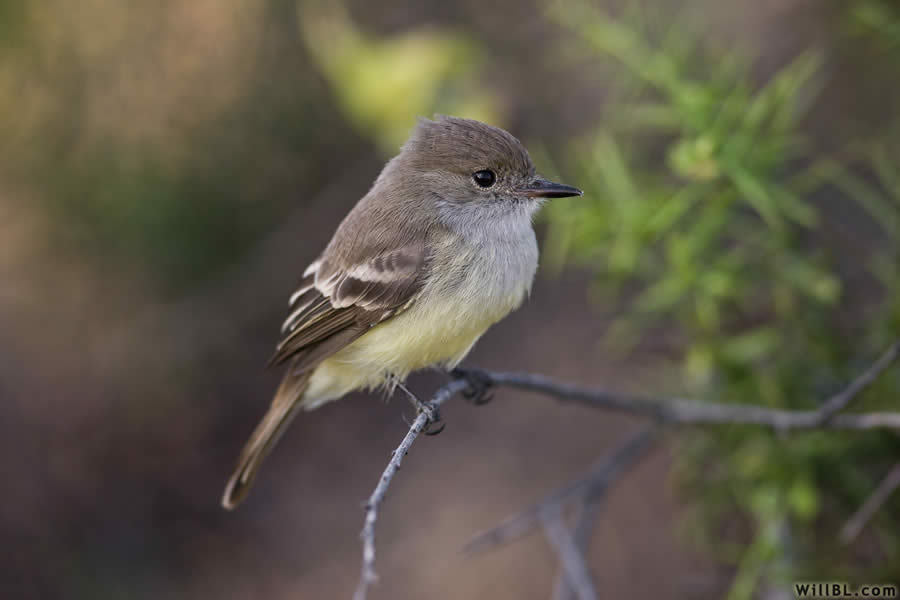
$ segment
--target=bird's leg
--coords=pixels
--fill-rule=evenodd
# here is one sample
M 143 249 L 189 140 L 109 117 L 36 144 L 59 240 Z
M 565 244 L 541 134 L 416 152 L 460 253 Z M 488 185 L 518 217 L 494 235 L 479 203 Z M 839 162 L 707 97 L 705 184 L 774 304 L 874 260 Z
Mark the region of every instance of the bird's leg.
M 477 406 L 486 404 L 492 400 L 493 394 L 489 391 L 493 384 L 489 376 L 483 371 L 477 369 L 463 368 L 458 367 L 451 370 L 448 374 L 455 379 L 465 379 L 469 385 L 468 389 L 462 393 L 465 398 L 473 404 Z
M 412 391 L 407 388 L 403 382 L 396 379 L 392 382 L 398 388 L 408 397 L 416 410 L 417 414 L 424 412 L 428 413 L 428 421 L 423 432 L 426 435 L 432 436 L 441 433 L 445 427 L 445 423 L 442 423 L 440 414 L 435 406 L 421 402 Z
M 390 384 L 393 388 L 400 389 L 408 398 L 413 406 L 417 411 L 421 409 L 422 403 L 414 393 L 401 381 L 395 375 L 390 375 Z

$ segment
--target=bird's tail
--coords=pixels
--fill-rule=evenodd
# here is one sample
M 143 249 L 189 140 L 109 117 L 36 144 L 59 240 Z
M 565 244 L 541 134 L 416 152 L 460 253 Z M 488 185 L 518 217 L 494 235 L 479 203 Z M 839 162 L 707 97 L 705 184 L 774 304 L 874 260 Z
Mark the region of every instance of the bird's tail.
M 276 392 L 269 409 L 243 448 L 234 471 L 226 486 L 222 500 L 222 506 L 226 509 L 231 510 L 241 503 L 247 495 L 262 461 L 269 453 L 302 405 L 302 396 L 307 387 L 311 371 L 296 374 L 289 369 Z

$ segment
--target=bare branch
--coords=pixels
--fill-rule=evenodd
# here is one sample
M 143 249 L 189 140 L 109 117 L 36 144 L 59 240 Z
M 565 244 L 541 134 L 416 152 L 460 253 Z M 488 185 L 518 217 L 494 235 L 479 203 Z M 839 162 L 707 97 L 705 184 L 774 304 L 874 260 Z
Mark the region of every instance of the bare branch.
M 706 402 L 676 397 L 662 398 L 617 393 L 560 382 L 544 376 L 527 373 L 496 373 L 469 369 L 437 390 L 431 401 L 419 405 L 419 413 L 403 440 L 395 451 L 367 503 L 365 521 L 362 532 L 363 556 L 360 581 L 353 600 L 366 600 L 369 585 L 375 582 L 375 529 L 379 507 L 405 455 L 417 437 L 436 421 L 439 408 L 454 395 L 467 389 L 483 394 L 490 386 L 503 386 L 534 392 L 596 408 L 614 410 L 651 418 L 662 424 L 759 425 L 780 431 L 810 429 L 900 429 L 900 412 L 839 414 L 900 357 L 900 341 L 896 341 L 883 355 L 845 389 L 827 400 L 816 410 L 782 410 L 750 405 L 734 405 Z M 508 542 L 529 532 L 541 522 L 560 557 L 566 581 L 556 585 L 557 598 L 567 600 L 573 590 L 579 599 L 596 598 L 596 593 L 584 560 L 598 503 L 606 490 L 626 469 L 637 462 L 658 438 L 658 427 L 652 424 L 631 437 L 582 477 L 555 491 L 533 506 L 472 539 L 463 549 L 467 552 L 479 552 Z M 900 483 L 899 464 L 848 524 L 842 536 L 851 539 Z M 562 515 L 563 503 L 576 498 L 581 499 L 582 507 L 572 532 L 566 528 Z
M 556 507 L 573 498 L 592 496 L 596 501 L 612 483 L 630 466 L 635 463 L 656 440 L 658 435 L 657 428 L 651 426 L 643 429 L 629 438 L 609 455 L 605 457 L 584 475 L 565 486 L 553 492 L 531 507 L 520 513 L 506 519 L 496 527 L 475 536 L 463 548 L 464 552 L 475 553 L 487 550 L 512 541 L 531 531 L 539 522 L 542 512 L 550 508 Z
M 399 469 L 403 459 L 415 440 L 428 426 L 436 421 L 440 407 L 456 393 L 466 389 L 468 383 L 463 380 L 453 380 L 438 389 L 431 400 L 420 405 L 419 412 L 402 441 L 392 455 L 372 494 L 367 501 L 365 507 L 366 514 L 361 536 L 363 544 L 363 555 L 360 580 L 354 596 L 354 600 L 366 600 L 369 586 L 377 580 L 375 569 L 375 527 L 380 505 L 394 476 Z
M 838 412 L 842 410 L 866 388 L 870 385 L 895 362 L 900 354 L 900 340 L 893 343 L 882 355 L 879 359 L 860 375 L 844 390 L 827 400 L 818 410 L 819 424 L 827 421 Z
M 845 524 L 840 533 L 840 541 L 846 545 L 856 539 L 866 525 L 896 490 L 900 485 L 900 463 L 897 463 L 890 471 L 860 508 L 851 517 Z
M 583 557 L 589 552 L 594 525 L 602 504 L 603 494 L 589 493 L 578 506 L 574 524 L 572 528 L 572 537 L 576 547 Z M 564 570 L 558 574 L 554 585 L 553 600 L 573 600 L 577 597 Z
M 557 381 L 544 376 L 527 373 L 500 373 L 480 372 L 483 379 L 493 385 L 537 392 L 562 400 L 580 403 L 587 406 L 652 417 L 661 422 L 677 424 L 737 424 L 765 426 L 781 431 L 796 429 L 900 429 L 900 412 L 849 414 L 834 414 L 846 406 L 894 362 L 900 354 L 900 341 L 893 344 L 876 363 L 848 386 L 844 391 L 825 402 L 818 410 L 793 410 L 773 409 L 752 405 L 711 403 L 675 397 L 667 398 L 653 398 L 645 396 L 617 393 L 595 388 L 588 388 Z
M 562 569 L 578 600 L 596 600 L 597 596 L 594 584 L 583 554 L 563 520 L 562 509 L 558 503 L 545 508 L 541 513 L 540 518 L 548 539 L 553 546 L 558 556 Z

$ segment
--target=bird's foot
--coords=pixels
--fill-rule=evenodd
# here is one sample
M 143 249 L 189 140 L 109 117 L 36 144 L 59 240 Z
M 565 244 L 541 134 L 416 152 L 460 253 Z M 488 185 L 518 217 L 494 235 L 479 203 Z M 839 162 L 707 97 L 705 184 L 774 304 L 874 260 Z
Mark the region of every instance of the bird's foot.
M 470 387 L 461 394 L 474 405 L 479 406 L 486 404 L 494 398 L 491 389 L 493 385 L 493 381 L 485 372 L 478 369 L 462 368 L 455 368 L 449 372 L 449 375 L 455 379 L 465 379 Z
M 396 382 L 396 387 L 402 391 L 407 395 L 416 411 L 417 416 L 424 413 L 428 416 L 425 426 L 422 431 L 423 434 L 430 436 L 436 435 L 440 433 L 444 430 L 446 424 L 442 422 L 441 416 L 438 408 L 431 403 L 423 402 L 401 382 Z
M 427 417 L 426 425 L 422 431 L 424 435 L 431 436 L 440 434 L 444 429 L 446 425 L 443 421 L 439 409 L 430 402 L 428 403 L 421 403 L 417 409 L 418 414 L 425 413 Z

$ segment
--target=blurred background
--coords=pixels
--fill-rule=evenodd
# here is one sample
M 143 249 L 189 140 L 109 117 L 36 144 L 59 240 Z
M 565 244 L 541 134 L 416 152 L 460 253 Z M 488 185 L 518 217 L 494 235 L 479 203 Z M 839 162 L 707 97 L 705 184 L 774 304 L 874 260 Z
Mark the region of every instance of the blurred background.
M 238 452 L 271 398 L 279 373 L 265 370 L 293 285 L 420 117 L 440 113 L 477 118 L 508 129 L 525 142 L 542 173 L 585 189 L 585 197 L 553 201 L 537 224 L 544 260 L 530 301 L 482 339 L 466 363 L 487 368 L 527 370 L 628 391 L 675 394 L 785 408 L 813 408 L 873 359 L 900 331 L 900 5 L 895 0 L 453 1 L 196 0 L 143 3 L 106 0 L 0 1 L 0 411 L 5 489 L 0 526 L 7 557 L 0 579 L 3 598 L 348 598 L 359 574 L 361 507 L 405 429 L 406 401 L 359 395 L 300 416 L 267 462 L 247 503 L 231 514 L 219 508 L 220 495 Z M 603 598 L 768 598 L 796 579 L 900 582 L 900 495 L 890 498 L 858 537 L 841 539 L 842 527 L 900 459 L 900 438 L 891 432 L 778 435 L 734 427 L 678 432 L 613 488 L 597 524 L 589 561 Z M 639 424 L 630 419 L 503 390 L 487 407 L 449 403 L 444 433 L 418 442 L 391 488 L 378 528 L 378 598 L 548 598 L 557 566 L 553 553 L 540 534 L 477 558 L 459 553 L 466 540 L 584 471 Z M 859 409 L 897 410 L 900 370 L 895 368 L 861 398 Z M 411 388 L 426 396 L 442 379 L 429 373 L 413 378 Z

